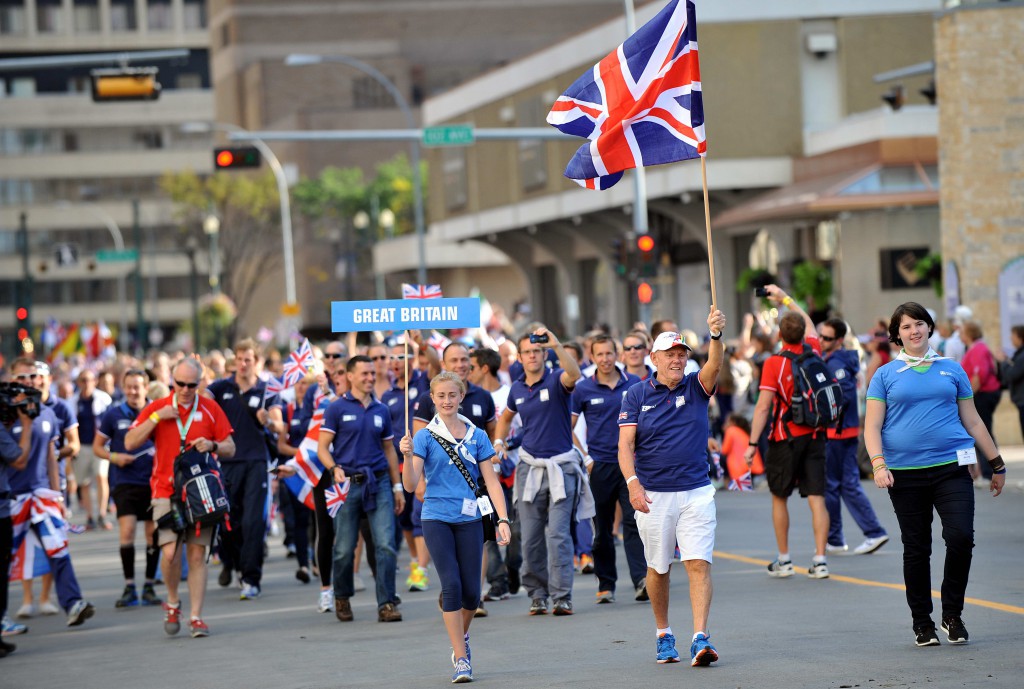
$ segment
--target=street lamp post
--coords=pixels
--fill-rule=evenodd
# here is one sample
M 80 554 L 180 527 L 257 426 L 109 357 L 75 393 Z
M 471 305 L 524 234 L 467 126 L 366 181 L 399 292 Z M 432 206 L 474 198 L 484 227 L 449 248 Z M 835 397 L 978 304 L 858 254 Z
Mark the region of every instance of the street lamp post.
M 211 211 L 203 220 L 203 230 L 209 239 L 209 283 L 213 296 L 216 297 L 220 295 L 220 266 L 218 238 L 220 227 L 220 220 L 216 214 Z M 214 347 L 219 347 L 221 338 L 219 321 L 215 321 L 215 338 Z
M 416 129 L 416 119 L 406 99 L 391 80 L 373 66 L 362 61 L 345 55 L 289 54 L 284 63 L 289 66 L 299 66 L 328 63 L 342 63 L 363 72 L 373 78 L 387 90 L 403 113 L 408 129 Z M 425 220 L 422 177 L 420 169 L 420 140 L 412 140 L 410 144 L 410 156 L 413 176 L 414 210 L 415 229 L 417 237 L 418 260 L 417 279 L 420 284 L 427 283 L 425 244 Z
M 200 330 L 198 310 L 198 276 L 196 262 L 196 254 L 198 242 L 194 236 L 189 236 L 186 242 L 185 251 L 189 261 L 190 269 L 190 294 L 192 314 L 193 346 L 193 350 L 197 352 L 201 351 L 202 345 Z

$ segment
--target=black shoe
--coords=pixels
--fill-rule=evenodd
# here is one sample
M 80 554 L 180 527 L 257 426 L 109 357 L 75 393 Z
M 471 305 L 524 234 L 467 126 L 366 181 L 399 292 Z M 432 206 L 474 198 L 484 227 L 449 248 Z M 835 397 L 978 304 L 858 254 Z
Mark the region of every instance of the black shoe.
M 508 571 L 509 585 L 509 593 L 513 595 L 517 594 L 520 588 L 521 583 L 520 580 L 520 575 L 518 569 L 511 569 Z
M 1 641 L 0 642 L 0 658 L 5 657 L 16 650 L 16 646 L 17 645 Z
M 933 624 L 928 624 L 914 627 L 916 638 L 915 644 L 920 647 L 931 646 L 939 646 L 940 642 Z
M 528 614 L 532 616 L 545 615 L 548 613 L 547 600 L 544 598 L 537 598 L 533 599 L 529 608 Z
M 230 568 L 224 567 L 220 573 L 218 577 L 218 582 L 219 586 L 223 587 L 227 587 L 231 585 L 232 581 L 232 572 Z
M 137 592 L 136 586 L 133 584 L 129 584 L 124 587 L 123 593 L 119 600 L 115 604 L 115 608 L 122 608 L 138 606 L 140 602 Z
M 158 606 L 162 604 L 163 600 L 157 596 L 152 583 L 146 583 L 143 588 L 143 592 L 141 598 L 142 606 Z
M 635 601 L 642 602 L 649 601 L 649 595 L 647 591 L 646 578 L 643 578 L 635 588 Z
M 959 616 L 943 616 L 941 624 L 941 629 L 947 634 L 949 643 L 954 644 L 968 643 L 969 636 L 965 626 L 962 620 Z
M 296 571 L 295 578 L 304 584 L 308 584 L 311 580 L 309 572 L 305 567 L 301 567 Z
M 553 606 L 553 615 L 558 616 L 569 616 L 573 614 L 573 608 L 571 600 L 567 599 L 559 599 L 554 601 Z

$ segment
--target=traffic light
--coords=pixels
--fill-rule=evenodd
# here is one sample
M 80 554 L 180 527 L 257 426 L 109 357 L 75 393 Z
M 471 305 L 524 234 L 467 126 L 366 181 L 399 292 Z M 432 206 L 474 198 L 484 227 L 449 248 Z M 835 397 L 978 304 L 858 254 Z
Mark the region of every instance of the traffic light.
M 161 91 L 161 86 L 157 79 L 158 69 L 154 67 L 137 68 L 97 69 L 91 71 L 91 81 L 92 101 L 97 102 L 145 101 L 158 99 Z
M 656 242 L 653 236 L 646 234 L 637 236 L 636 244 L 638 251 L 638 272 L 640 276 L 653 276 L 657 274 L 657 257 Z
M 219 170 L 226 169 L 259 168 L 261 164 L 261 157 L 258 149 L 254 147 L 245 146 L 243 147 L 214 148 L 214 167 Z
M 650 283 L 644 281 L 638 282 L 637 291 L 637 295 L 639 303 L 644 305 L 649 304 L 652 302 L 654 295 L 654 290 Z
M 26 306 L 21 305 L 16 308 L 15 314 L 16 318 L 16 332 L 19 343 L 22 343 L 30 337 L 31 327 L 30 315 L 29 310 Z

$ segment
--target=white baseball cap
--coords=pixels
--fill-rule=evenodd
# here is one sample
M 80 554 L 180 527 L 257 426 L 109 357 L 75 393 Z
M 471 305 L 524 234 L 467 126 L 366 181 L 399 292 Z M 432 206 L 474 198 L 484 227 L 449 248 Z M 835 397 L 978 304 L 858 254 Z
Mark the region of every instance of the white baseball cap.
M 953 315 L 953 320 L 955 324 L 960 325 L 967 321 L 971 320 L 973 317 L 973 312 L 971 308 L 965 305 L 960 305 L 955 308 Z
M 686 343 L 679 333 L 667 331 L 658 335 L 653 345 L 652 352 L 665 351 L 677 346 L 681 346 L 690 352 L 694 350 Z

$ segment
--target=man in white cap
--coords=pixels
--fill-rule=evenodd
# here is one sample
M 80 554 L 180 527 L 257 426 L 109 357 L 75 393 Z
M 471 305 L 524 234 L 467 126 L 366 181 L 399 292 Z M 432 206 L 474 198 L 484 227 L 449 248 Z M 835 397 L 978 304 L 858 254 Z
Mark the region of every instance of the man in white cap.
M 954 331 L 946 341 L 945 346 L 944 355 L 949 358 L 959 363 L 965 354 L 966 348 L 960 337 L 960 328 L 964 323 L 973 319 L 973 311 L 967 305 L 959 305 L 954 310 L 952 320 L 954 327 Z

